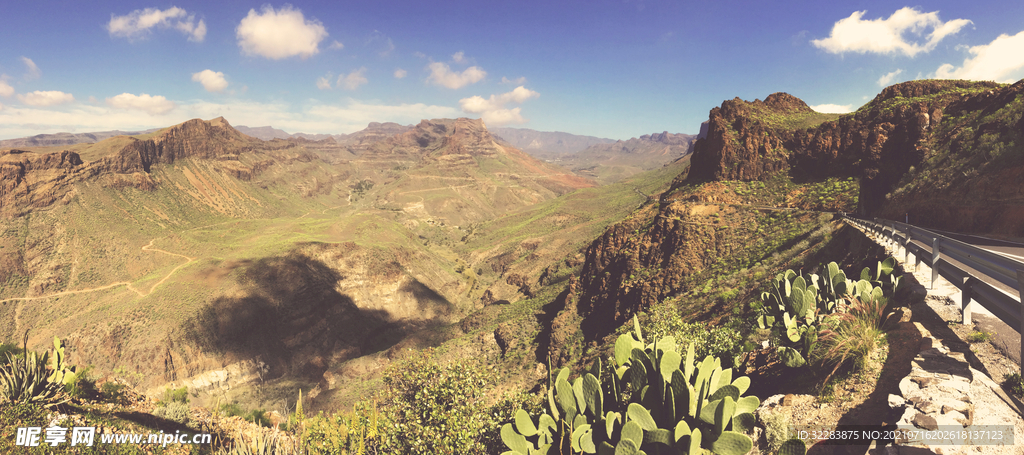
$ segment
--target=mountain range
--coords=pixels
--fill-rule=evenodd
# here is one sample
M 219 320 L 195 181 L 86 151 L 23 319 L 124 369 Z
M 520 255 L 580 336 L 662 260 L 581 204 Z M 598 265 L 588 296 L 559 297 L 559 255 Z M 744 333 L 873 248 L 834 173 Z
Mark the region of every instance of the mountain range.
M 902 214 L 927 227 L 1024 238 L 1019 179 L 1024 173 L 1024 80 L 1013 85 L 958 81 L 914 81 L 890 86 L 853 114 L 819 114 L 796 96 L 776 92 L 759 101 L 727 100 L 711 110 L 699 136 L 663 132 L 622 141 L 486 128 L 482 121 L 462 118 L 424 120 L 417 124 L 372 123 L 362 131 L 343 136 L 255 138 L 221 119 L 194 120 L 142 134 L 61 138 L 0 148 L 0 341 L 18 340 L 28 330 L 30 348 L 49 345 L 55 335 L 67 340 L 72 359 L 102 374 L 132 371 L 151 395 L 186 385 L 200 405 L 231 402 L 284 409 L 301 388 L 311 410 L 343 410 L 380 385 L 386 366 L 423 351 L 448 364 L 476 364 L 495 367 L 504 390 L 528 390 L 547 381 L 548 365 L 583 367 L 614 352 L 614 337 L 635 314 L 655 328 L 690 322 L 730 328 L 753 344 L 752 306 L 767 279 L 786 268 L 812 271 L 830 259 L 858 269 L 879 259 L 856 232 L 833 219 L 834 211 L 897 218 Z M 549 155 L 541 160 L 512 144 L 528 140 Z M 279 130 L 263 127 L 243 131 L 274 136 Z

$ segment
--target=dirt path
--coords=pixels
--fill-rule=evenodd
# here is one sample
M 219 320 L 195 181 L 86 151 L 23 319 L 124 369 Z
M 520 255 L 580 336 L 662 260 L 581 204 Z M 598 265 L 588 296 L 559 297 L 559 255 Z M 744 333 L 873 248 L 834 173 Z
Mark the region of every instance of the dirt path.
M 161 253 L 186 259 L 186 261 L 173 269 L 159 281 L 149 288 L 148 293 L 135 288 L 129 281 L 120 281 L 101 286 L 53 293 L 39 296 L 11 298 L 0 300 L 0 303 L 5 303 L 10 301 L 18 303 L 15 309 L 15 333 L 19 333 L 21 325 L 21 315 L 25 302 L 33 300 L 41 300 L 70 295 L 88 293 L 111 289 L 121 286 L 126 286 L 127 289 L 133 291 L 140 297 L 145 297 L 153 293 L 157 287 L 165 282 L 176 272 L 183 267 L 198 259 L 180 254 L 167 251 L 153 247 L 154 242 L 159 238 L 154 238 L 146 245 L 140 248 L 144 251 Z

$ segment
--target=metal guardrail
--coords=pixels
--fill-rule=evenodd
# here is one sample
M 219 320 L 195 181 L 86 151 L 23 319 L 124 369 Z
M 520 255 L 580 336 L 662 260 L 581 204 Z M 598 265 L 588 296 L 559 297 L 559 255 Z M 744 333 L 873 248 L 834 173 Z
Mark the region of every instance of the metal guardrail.
M 975 300 L 1009 326 L 1017 328 L 1024 340 L 1024 305 L 1020 299 L 986 282 L 983 278 L 994 280 L 1018 291 L 1024 298 L 1024 263 L 909 224 L 880 219 L 866 220 L 843 215 L 844 221 L 878 234 L 891 246 L 904 248 L 904 264 L 908 264 L 909 256 L 913 254 L 915 271 L 924 258 L 931 269 L 931 285 L 933 289 L 938 276 L 942 276 L 960 289 L 962 293 L 961 304 L 964 324 L 971 324 L 970 302 Z M 964 270 L 949 261 L 950 258 L 977 272 L 982 276 Z M 1024 359 L 1024 341 L 1022 341 L 1020 358 Z M 918 241 L 930 246 L 930 250 L 918 244 L 913 241 Z

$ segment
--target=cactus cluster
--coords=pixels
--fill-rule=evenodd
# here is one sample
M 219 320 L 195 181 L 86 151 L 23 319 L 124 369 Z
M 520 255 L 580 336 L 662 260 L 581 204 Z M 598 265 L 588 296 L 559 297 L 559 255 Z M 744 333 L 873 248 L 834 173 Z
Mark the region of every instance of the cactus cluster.
M 53 340 L 54 349 L 52 357 L 50 357 L 49 368 L 52 373 L 48 378 L 50 382 L 60 385 L 64 387 L 75 382 L 77 378 L 76 368 L 68 363 L 65 351 L 65 343 L 55 336 Z
M 758 307 L 760 314 L 757 320 L 759 328 L 772 330 L 781 342 L 777 352 L 787 367 L 800 367 L 806 364 L 806 360 L 815 349 L 820 329 L 829 316 L 844 310 L 844 302 L 851 299 L 858 299 L 865 302 L 884 299 L 893 294 L 900 284 L 900 278 L 893 274 L 895 260 L 891 257 L 879 262 L 874 272 L 868 267 L 863 268 L 858 281 L 850 280 L 834 261 L 825 266 L 826 275 L 809 274 L 805 276 L 789 270 L 776 276 L 769 292 L 763 292 Z
M 56 380 L 62 380 L 64 376 L 54 376 L 47 367 L 50 362 L 49 352 L 45 352 L 41 357 L 27 349 L 27 333 L 23 345 L 23 355 L 17 356 L 8 356 L 8 364 L 0 368 L 0 402 L 38 403 L 48 407 L 67 402 L 69 398 L 64 391 L 64 383 Z M 62 350 L 59 355 L 64 355 Z M 56 340 L 59 345 L 64 346 Z
M 688 346 L 685 356 L 680 354 L 674 338 L 669 335 L 646 345 L 635 316 L 634 331 L 619 337 L 615 345 L 612 373 L 603 375 L 601 361 L 595 362 L 590 371 L 570 382 L 568 368 L 558 370 L 548 388 L 548 411 L 535 422 L 523 409 L 516 413 L 514 423 L 506 424 L 501 431 L 502 440 L 510 450 L 502 455 L 567 454 L 631 455 L 642 454 L 745 454 L 753 448 L 752 440 L 745 434 L 755 423 L 753 412 L 760 403 L 756 396 L 742 397 L 751 383 L 748 377 L 733 378 L 733 369 L 722 369 L 720 358 L 709 356 L 696 363 L 693 343 Z

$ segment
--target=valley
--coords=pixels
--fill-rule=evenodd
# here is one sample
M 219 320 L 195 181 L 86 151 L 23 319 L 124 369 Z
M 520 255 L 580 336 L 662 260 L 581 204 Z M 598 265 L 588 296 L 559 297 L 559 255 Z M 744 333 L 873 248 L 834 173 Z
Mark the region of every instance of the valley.
M 186 386 L 193 405 L 215 411 L 227 404 L 289 416 L 301 392 L 306 413 L 355 416 L 400 376 L 396 369 L 425 357 L 435 366 L 481 368 L 493 377 L 480 393 L 489 406 L 517 392 L 544 392 L 561 366 L 580 376 L 599 360 L 618 357 L 617 338 L 641 327 L 648 336 L 701 341 L 700 349 L 751 380 L 762 402 L 771 395 L 825 390 L 830 378 L 816 372 L 797 382 L 779 364 L 779 339 L 757 327 L 763 293 L 778 273 L 825 274 L 822 266 L 834 260 L 843 271 L 875 267 L 887 254 L 837 217 L 840 212 L 893 218 L 908 212 L 924 226 L 1014 238 L 1024 237 L 1018 213 L 1024 162 L 1024 82 L 1005 84 L 928 80 L 892 85 L 853 114 L 819 114 L 797 97 L 780 92 L 750 103 L 736 98 L 710 110 L 707 128 L 700 136 L 664 132 L 620 142 L 510 131 L 496 137 L 479 119 L 433 119 L 410 125 L 372 123 L 362 132 L 344 135 L 258 139 L 233 128 L 225 118 L 197 119 L 143 134 L 69 144 L 19 142 L 0 150 L 0 339 L 14 345 L 27 333 L 28 349 L 45 350 L 55 336 L 66 342 L 71 361 L 110 381 L 134 379 L 134 388 L 153 398 Z M 540 144 L 543 138 L 559 145 L 535 157 L 512 145 L 512 140 Z M 895 334 L 887 352 L 905 348 Z M 279 129 L 247 129 L 271 138 Z M 523 396 L 510 410 L 529 405 Z

